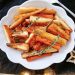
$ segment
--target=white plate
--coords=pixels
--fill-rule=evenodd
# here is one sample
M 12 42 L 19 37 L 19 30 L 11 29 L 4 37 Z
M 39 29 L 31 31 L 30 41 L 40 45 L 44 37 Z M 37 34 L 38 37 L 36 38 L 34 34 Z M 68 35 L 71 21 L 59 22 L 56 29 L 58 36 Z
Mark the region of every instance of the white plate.
M 72 19 L 67 15 L 64 9 L 58 6 L 51 5 L 48 1 L 44 0 L 29 0 L 31 1 L 26 1 L 26 2 L 19 6 L 15 6 L 9 9 L 9 10 L 6 16 L 5 16 L 1 19 L 0 32 L 0 48 L 6 53 L 8 58 L 9 58 L 9 60 L 15 63 L 19 63 L 25 67 L 31 69 L 38 70 L 39 69 L 43 69 L 53 64 L 54 63 L 59 63 L 63 61 L 68 53 L 72 51 L 74 47 L 74 23 Z M 18 14 L 17 9 L 20 7 L 30 7 L 28 6 L 41 7 L 52 8 L 56 10 L 59 16 L 64 19 L 71 28 L 72 28 L 73 32 L 71 34 L 71 38 L 67 44 L 67 45 L 62 48 L 61 49 L 59 52 L 60 53 L 55 53 L 51 56 L 50 56 L 43 58 L 40 59 L 35 61 L 29 62 L 26 61 L 26 59 L 22 59 L 21 54 L 21 52 L 17 51 L 6 46 L 6 38 L 3 30 L 2 25 L 6 23 L 6 24 L 10 25 L 13 21 L 13 16 L 17 14 Z

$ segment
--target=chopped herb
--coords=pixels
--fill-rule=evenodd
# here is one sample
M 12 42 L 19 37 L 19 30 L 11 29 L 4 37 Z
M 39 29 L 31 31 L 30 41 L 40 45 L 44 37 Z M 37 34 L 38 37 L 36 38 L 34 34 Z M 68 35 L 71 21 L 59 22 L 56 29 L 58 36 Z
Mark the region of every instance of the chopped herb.
M 34 54 L 38 53 L 36 50 L 35 51 L 30 54 L 32 55 L 36 55 Z
M 58 40 L 60 36 L 58 35 L 56 39 L 55 39 L 53 43 L 52 41 L 52 44 L 43 50 L 38 51 L 40 50 L 36 51 L 35 49 L 33 53 L 30 54 L 33 55 L 37 55 L 35 54 L 41 55 L 46 52 L 46 50 L 50 49 L 51 47 L 55 45 Z
M 55 38 L 54 42 L 52 42 L 51 46 L 49 46 L 43 50 L 40 51 L 39 54 L 42 54 L 46 52 L 46 50 L 50 49 L 51 47 L 55 45 L 58 40 L 60 36 L 58 35 L 56 39 Z
M 47 51 L 45 50 L 41 50 L 39 53 L 39 55 L 41 55 Z
M 55 45 L 58 40 L 60 36 L 58 35 L 56 39 L 55 38 L 54 42 L 52 42 L 51 46 L 47 47 L 47 50 L 49 48 L 50 50 L 51 47 Z

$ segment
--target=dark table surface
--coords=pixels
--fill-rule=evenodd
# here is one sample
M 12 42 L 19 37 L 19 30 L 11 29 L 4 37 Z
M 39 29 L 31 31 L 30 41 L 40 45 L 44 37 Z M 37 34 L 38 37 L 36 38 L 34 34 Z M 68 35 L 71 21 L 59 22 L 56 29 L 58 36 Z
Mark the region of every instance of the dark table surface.
M 13 63 L 10 61 L 9 60 L 6 55 L 1 49 L 0 52 L 0 73 L 15 73 L 15 74 L 20 72 L 21 70 L 25 69 L 22 65 Z M 50 67 L 55 70 L 56 74 L 59 75 L 75 75 L 75 64 L 67 62 L 66 63 L 66 59 L 71 55 L 68 54 L 66 58 L 63 62 L 56 64 L 54 64 L 51 66 Z M 0 0 L 0 20 L 5 14 L 6 16 L 6 14 L 10 7 L 11 8 L 12 6 L 19 5 L 25 1 L 27 0 Z M 75 13 L 75 0 L 59 0 L 72 11 Z M 75 18 L 73 17 L 67 12 L 67 13 L 74 21 L 75 23 Z M 36 73 L 42 73 L 42 70 L 38 70 L 40 71 L 36 71 Z M 55 3 L 54 5 L 59 5 Z

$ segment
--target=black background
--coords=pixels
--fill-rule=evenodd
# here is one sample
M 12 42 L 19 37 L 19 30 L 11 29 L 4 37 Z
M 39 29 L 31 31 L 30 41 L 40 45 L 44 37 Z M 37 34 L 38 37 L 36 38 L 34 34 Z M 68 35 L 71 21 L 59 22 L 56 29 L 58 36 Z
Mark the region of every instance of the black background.
M 0 50 L 0 73 L 19 73 L 21 70 L 26 69 L 24 67 L 19 64 L 16 64 L 9 61 L 6 55 L 3 51 Z M 69 73 L 75 73 L 75 65 L 72 63 L 67 63 L 66 60 L 69 56 L 69 54 L 68 54 L 65 60 L 61 63 L 58 64 L 54 64 L 50 67 L 52 68 L 56 71 L 57 75 L 59 74 L 62 75 L 60 74 L 65 75 L 73 75 Z M 10 8 L 15 5 L 19 5 L 25 1 L 27 0 L 0 0 L 0 20 L 5 14 L 6 16 L 6 14 L 9 9 Z M 72 11 L 75 13 L 75 0 L 60 0 L 60 2 L 61 2 L 66 6 Z M 75 22 L 75 18 L 72 16 L 67 12 L 67 13 Z M 42 73 L 42 70 L 38 70 L 40 71 L 36 71 L 36 73 Z M 55 3 L 55 5 L 59 5 L 57 4 Z

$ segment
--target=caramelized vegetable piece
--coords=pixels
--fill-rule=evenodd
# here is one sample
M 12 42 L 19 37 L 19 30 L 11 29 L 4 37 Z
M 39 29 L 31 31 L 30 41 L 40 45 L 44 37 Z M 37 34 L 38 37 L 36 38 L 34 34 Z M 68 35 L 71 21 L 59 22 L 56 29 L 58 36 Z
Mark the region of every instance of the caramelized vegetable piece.
M 35 22 L 34 24 L 29 27 L 26 29 L 28 32 L 29 33 L 33 33 L 34 30 L 39 28 L 43 26 L 36 26 Z
M 42 54 L 49 53 L 59 52 L 57 51 L 59 50 L 52 48 L 44 50 L 41 50 L 43 51 L 39 50 L 41 51 L 31 50 L 31 52 L 25 53 L 26 52 L 22 53 L 22 58 L 24 58 L 24 59 L 28 57 L 31 57 L 37 55 L 42 56 Z
M 65 32 L 69 35 L 70 35 L 70 31 L 69 30 L 65 30 Z
M 9 43 L 13 42 L 12 43 L 14 42 L 14 38 L 12 36 L 12 32 L 10 28 L 6 25 L 3 25 L 3 27 L 7 40 L 8 44 Z
M 24 21 L 24 17 L 22 17 L 20 18 L 12 24 L 10 25 L 10 29 L 13 29 L 19 25 Z
M 45 10 L 41 13 L 50 14 L 54 14 L 55 16 L 56 12 L 54 9 L 47 9 Z
M 63 29 L 69 36 L 71 32 L 69 32 L 71 31 L 63 27 L 61 23 L 60 24 L 60 20 L 54 20 L 52 21 L 56 24 L 62 29 Z
M 41 38 L 40 36 L 36 36 L 36 41 L 39 42 L 43 43 L 47 45 L 50 45 L 51 41 L 45 38 Z
M 42 43 L 38 42 L 32 47 L 36 50 L 40 50 L 41 48 L 41 44 Z
M 29 51 L 29 45 L 24 43 L 7 43 L 6 45 L 9 47 L 22 51 L 27 52 Z
M 40 38 L 42 37 L 38 36 L 36 37 L 36 41 L 38 41 L 46 45 L 51 46 L 52 44 L 53 42 L 45 38 Z M 54 48 L 58 50 L 61 48 L 61 45 L 57 43 L 54 43 L 56 44 L 52 46 Z
M 58 26 L 54 23 L 53 23 L 50 25 L 49 26 L 47 30 L 49 32 L 55 35 L 59 35 L 63 38 L 67 40 L 71 39 L 70 38 L 70 36 L 66 33 L 65 32 L 64 30 L 63 30 Z
M 36 10 L 36 11 L 25 14 L 21 14 L 17 16 L 14 17 L 15 19 L 16 20 L 22 17 L 24 17 L 24 19 L 25 19 L 31 16 L 41 12 L 45 10 L 47 8 L 43 8 Z
M 36 32 L 34 33 L 44 38 L 46 38 L 52 41 L 54 41 L 57 37 L 57 36 L 52 34 L 39 29 L 37 29 L 33 32 Z M 63 38 L 59 37 L 58 41 L 56 42 L 59 43 L 63 46 L 64 44 L 65 46 L 67 42 L 68 41 Z
M 21 7 L 18 9 L 19 13 L 23 14 L 26 13 L 34 12 L 34 11 L 38 10 L 38 8 L 32 7 Z
M 30 20 L 29 19 L 25 19 L 25 21 L 21 24 L 23 27 L 27 27 L 30 23 Z
M 44 57 L 51 56 L 53 54 L 51 53 L 47 54 L 49 53 L 47 53 L 42 55 L 37 55 L 30 57 L 28 57 L 26 58 L 28 62 L 32 62 L 31 61 L 39 59 Z
M 35 42 L 34 46 L 33 44 L 33 49 L 35 50 L 39 50 L 38 51 L 43 49 L 44 48 L 42 43 L 40 42 Z
M 56 15 L 55 18 L 57 21 L 58 19 L 64 29 L 67 30 L 69 30 L 69 32 L 72 32 L 72 29 L 68 26 L 66 22 L 61 19 L 61 18 Z
M 33 12 L 42 8 L 29 7 L 25 8 L 27 7 L 21 7 L 17 10 L 19 10 L 19 14 L 20 12 L 21 14 Z M 49 14 L 56 14 L 56 11 L 53 9 L 47 9 L 46 7 L 46 10 L 42 11 L 42 13 Z
M 19 31 L 21 32 L 16 32 L 12 34 L 12 36 L 17 37 L 27 38 L 28 36 L 28 32 L 26 31 Z

